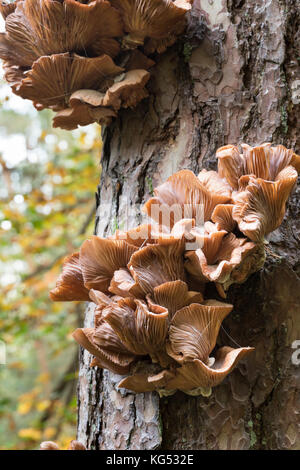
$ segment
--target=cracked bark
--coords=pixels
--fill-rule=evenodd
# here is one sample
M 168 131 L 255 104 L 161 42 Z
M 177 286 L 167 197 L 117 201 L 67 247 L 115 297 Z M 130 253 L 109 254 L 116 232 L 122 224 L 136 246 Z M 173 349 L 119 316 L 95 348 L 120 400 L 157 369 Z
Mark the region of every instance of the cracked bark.
M 179 169 L 188 168 L 197 171 L 201 168 L 215 169 L 215 151 L 221 144 L 246 142 L 255 145 L 265 142 L 281 143 L 300 152 L 299 123 L 299 107 L 297 93 L 300 77 L 299 63 L 300 33 L 300 6 L 297 0 L 213 0 L 195 0 L 186 37 L 158 59 L 149 87 L 152 96 L 134 110 L 124 110 L 119 117 L 104 133 L 101 181 L 97 193 L 98 209 L 95 233 L 102 235 L 112 232 L 126 215 L 127 206 L 134 207 L 146 201 L 155 186 Z M 119 377 L 113 374 L 89 369 L 90 355 L 81 352 L 79 386 L 79 413 L 78 438 L 92 449 L 253 449 L 300 449 L 299 417 L 300 405 L 299 382 L 300 368 L 291 363 L 291 343 L 300 337 L 300 262 L 299 243 L 300 215 L 298 186 L 291 199 L 283 225 L 272 234 L 264 269 L 250 278 L 243 286 L 230 288 L 228 301 L 234 304 L 234 311 L 225 321 L 218 340 L 219 344 L 255 346 L 256 352 L 244 362 L 207 398 L 190 397 L 181 393 L 159 400 L 155 392 L 136 395 L 116 388 Z M 92 324 L 93 308 L 91 303 L 87 311 L 85 325 Z M 132 226 L 140 221 L 137 210 L 128 220 Z

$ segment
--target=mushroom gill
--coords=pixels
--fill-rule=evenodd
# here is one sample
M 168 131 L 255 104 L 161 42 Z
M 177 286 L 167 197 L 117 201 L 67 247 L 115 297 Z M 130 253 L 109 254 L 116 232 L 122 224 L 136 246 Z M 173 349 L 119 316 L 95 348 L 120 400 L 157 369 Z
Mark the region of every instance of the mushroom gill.
M 219 292 L 222 297 L 226 297 L 225 293 L 232 283 L 242 284 L 253 273 L 259 270 L 263 265 L 265 258 L 265 253 L 263 245 L 259 243 L 254 243 L 244 238 L 238 238 L 232 233 L 228 233 L 223 230 L 221 231 L 215 231 L 205 235 L 196 237 L 199 248 L 185 253 L 185 268 L 190 274 L 194 278 L 202 282 L 215 282 Z
M 239 228 L 247 237 L 256 242 L 262 241 L 266 235 L 273 231 L 280 226 L 285 213 L 287 200 L 297 180 L 297 172 L 291 165 L 282 170 L 277 176 L 277 180 L 273 182 L 250 176 L 245 176 L 240 179 L 240 183 L 245 189 L 236 195 L 233 211 L 233 218 L 238 224 Z
M 102 291 L 107 291 L 115 271 L 123 267 L 126 267 L 133 254 L 137 249 L 136 247 L 122 240 L 110 240 L 95 236 L 85 241 L 81 247 L 79 258 L 85 287 Z
M 229 194 L 221 194 L 217 192 L 212 193 L 196 176 L 191 170 L 182 170 L 169 177 L 167 181 L 159 186 L 154 191 L 155 197 L 151 198 L 145 205 L 143 210 L 153 219 L 160 224 L 167 226 L 170 230 L 175 223 L 184 218 L 189 219 L 196 219 L 196 224 L 200 224 L 205 221 L 210 220 L 212 212 L 216 205 L 224 203 L 230 202 L 231 198 Z
M 11 61 L 18 66 L 31 66 L 39 57 L 69 52 L 93 57 L 107 54 L 113 57 L 119 53 L 119 44 L 114 38 L 121 37 L 123 33 L 123 27 L 120 14 L 107 0 L 96 0 L 88 4 L 82 4 L 75 0 L 65 0 L 61 2 L 49 0 L 38 1 L 34 0 L 24 0 L 18 2 L 15 7 L 15 11 L 6 17 L 6 32 L 0 34 L 0 58 Z
M 197 304 L 192 304 L 176 312 L 171 322 L 169 330 L 169 339 L 167 345 L 167 352 L 171 357 L 181 364 L 197 359 L 207 364 L 209 363 L 209 355 L 215 346 L 221 324 L 224 319 L 233 309 L 233 305 L 227 304 L 213 300 L 208 300 L 203 305 Z
M 130 271 L 136 283 L 142 290 L 145 294 L 152 293 L 155 287 L 170 281 L 185 280 L 185 276 L 183 260 L 184 246 L 184 240 L 180 239 L 174 239 L 160 239 L 156 245 L 149 245 L 140 249 L 133 254 L 128 265 Z
M 25 73 L 25 78 L 19 83 L 14 85 L 13 89 L 16 94 L 26 99 L 32 100 L 38 109 L 51 108 L 58 110 L 64 109 L 68 105 L 69 99 L 73 92 L 84 87 L 92 89 L 100 89 L 102 81 L 109 77 L 113 77 L 121 73 L 123 69 L 115 65 L 112 59 L 108 55 L 92 58 L 83 57 L 76 54 L 64 53 L 48 56 L 44 56 L 35 61 L 31 69 Z
M 166 338 L 168 331 L 168 310 L 158 305 L 149 305 L 141 300 L 125 298 L 111 304 L 103 312 L 103 319 L 108 323 L 124 345 L 132 354 L 141 356 L 150 355 L 154 362 L 158 362 L 161 356 L 164 356 Z
M 94 328 L 79 328 L 74 331 L 72 335 L 74 339 L 96 359 L 93 364 L 99 367 L 108 369 L 119 375 L 124 375 L 128 373 L 130 364 L 135 360 L 135 355 L 130 352 L 123 344 L 116 333 L 106 322 L 102 321 L 98 327 Z
M 84 286 L 84 282 L 81 268 L 79 258 L 79 253 L 74 253 L 65 259 L 63 263 L 61 275 L 57 278 L 56 287 L 50 291 L 50 296 L 51 300 L 56 301 L 82 301 L 89 300 L 89 290 Z
M 143 46 L 146 38 L 150 38 L 155 40 L 148 48 L 147 52 L 153 52 L 156 50 L 163 53 L 167 46 L 175 42 L 177 36 L 182 33 L 185 27 L 185 15 L 191 8 L 191 4 L 184 0 L 170 1 L 172 0 L 153 0 L 149 1 L 141 0 L 111 0 L 112 5 L 121 12 L 125 30 L 128 34 L 124 37 L 123 41 L 126 46 L 130 48 L 135 48 L 139 46 Z M 165 43 L 166 39 L 169 42 Z
M 141 0 L 100 0 L 88 1 L 66 0 L 17 0 L 13 3 L 1 2 L 0 12 L 5 20 L 5 32 L 0 34 L 0 55 L 5 71 L 4 77 L 11 85 L 14 93 L 26 99 L 30 99 L 38 110 L 49 108 L 58 113 L 53 120 L 53 126 L 69 130 L 95 122 L 101 125 L 109 125 L 121 107 L 126 108 L 133 108 L 150 93 L 145 87 L 150 77 L 149 69 L 156 63 L 146 55 L 155 50 L 162 52 L 182 34 L 185 27 L 185 16 L 191 7 L 190 3 L 184 0 L 153 0 L 149 1 Z M 138 40 L 142 36 L 148 40 L 143 51 L 135 48 L 127 48 L 126 44 L 143 44 Z
M 259 146 L 253 147 L 247 144 L 241 144 L 243 152 L 241 155 L 238 149 L 235 145 L 229 145 L 222 147 L 217 150 L 216 156 L 218 160 L 218 172 L 221 178 L 225 178 L 234 190 L 239 190 L 239 181 L 242 176 L 251 176 L 271 181 L 275 181 L 282 170 L 289 166 L 294 167 L 298 173 L 300 170 L 300 156 L 296 155 L 292 150 L 288 149 L 281 145 L 272 147 L 270 143 L 265 143 Z

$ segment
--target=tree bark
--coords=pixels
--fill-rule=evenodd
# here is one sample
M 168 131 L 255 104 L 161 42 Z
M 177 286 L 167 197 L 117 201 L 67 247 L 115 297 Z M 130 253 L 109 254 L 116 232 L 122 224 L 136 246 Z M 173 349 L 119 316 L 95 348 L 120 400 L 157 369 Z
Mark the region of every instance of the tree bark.
M 128 206 L 133 208 L 145 202 L 151 195 L 152 189 L 177 170 L 187 168 L 197 172 L 200 168 L 216 169 L 216 148 L 229 143 L 257 145 L 263 142 L 281 143 L 299 153 L 300 149 L 299 126 L 299 90 L 300 6 L 297 0 L 194 0 L 186 35 L 163 55 L 157 57 L 149 86 L 150 97 L 133 110 L 124 110 L 103 135 L 102 174 L 97 196 L 98 208 L 95 233 L 105 235 L 114 231 L 118 222 L 120 228 Z M 233 312 L 225 321 L 218 340 L 219 345 L 240 346 L 253 346 L 257 349 L 215 389 L 210 397 L 191 397 L 179 392 L 171 397 L 160 399 L 156 393 L 134 394 L 116 387 L 120 377 L 109 372 L 89 369 L 90 355 L 82 352 L 80 361 L 78 438 L 91 449 L 300 449 L 299 416 L 300 409 L 299 384 L 300 367 L 291 362 L 293 340 L 300 339 L 300 260 L 299 245 L 300 215 L 298 186 L 292 197 L 282 226 L 271 235 L 265 267 L 241 286 L 231 286 L 227 300 L 235 306 Z M 92 323 L 93 307 L 91 303 L 86 314 L 85 326 Z M 140 222 L 140 215 L 137 209 L 135 215 L 130 217 L 131 227 Z

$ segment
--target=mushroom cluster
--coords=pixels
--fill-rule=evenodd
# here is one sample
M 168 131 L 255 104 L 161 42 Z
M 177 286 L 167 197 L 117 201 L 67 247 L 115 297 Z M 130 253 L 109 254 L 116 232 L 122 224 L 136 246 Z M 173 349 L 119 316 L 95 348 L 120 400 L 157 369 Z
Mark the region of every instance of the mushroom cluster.
M 52 126 L 69 130 L 95 122 L 108 125 L 121 107 L 135 107 L 139 101 L 148 96 L 145 86 L 150 77 L 149 69 L 156 63 L 146 55 L 156 52 L 161 53 L 184 31 L 187 11 L 192 7 L 188 0 L 96 0 L 90 1 L 68 0 L 16 0 L 12 3 L 1 2 L 0 11 L 5 21 L 6 31 L 0 34 L 0 57 L 3 61 L 6 81 L 11 84 L 13 92 L 23 98 L 31 100 L 38 111 L 48 107 L 56 112 Z
M 118 385 L 137 392 L 157 390 L 161 394 L 173 394 L 177 389 L 193 395 L 201 394 L 206 395 L 228 375 L 238 362 L 252 351 L 251 347 L 232 348 L 227 346 L 216 348 L 218 334 L 223 320 L 232 310 L 234 306 L 223 301 L 230 285 L 243 283 L 251 274 L 262 268 L 265 258 L 265 236 L 281 224 L 288 197 L 295 184 L 300 166 L 300 156 L 280 145 L 272 148 L 269 143 L 253 148 L 244 144 L 242 155 L 233 144 L 217 150 L 218 172 L 202 170 L 198 176 L 188 170 L 180 170 L 155 189 L 155 195 L 144 205 L 144 211 L 154 222 L 125 231 L 118 230 L 107 238 L 95 236 L 85 241 L 79 251 L 66 259 L 55 288 L 49 293 L 53 301 L 91 300 L 96 304 L 93 328 L 78 328 L 73 334 L 75 340 L 95 357 L 90 365 L 108 369 L 125 377 Z M 215 298 L 208 298 L 207 292 L 212 292 L 211 285 L 215 285 Z

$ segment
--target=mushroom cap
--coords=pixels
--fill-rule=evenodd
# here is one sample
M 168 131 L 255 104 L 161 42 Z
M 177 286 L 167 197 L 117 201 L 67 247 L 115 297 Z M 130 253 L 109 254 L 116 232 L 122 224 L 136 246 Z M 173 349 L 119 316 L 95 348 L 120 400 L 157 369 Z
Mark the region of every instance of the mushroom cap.
M 149 245 L 140 249 L 133 254 L 128 265 L 133 278 L 145 294 L 152 293 L 155 287 L 170 281 L 185 280 L 185 276 L 183 263 L 184 241 L 180 239 L 160 239 L 156 245 Z
M 150 73 L 148 71 L 140 69 L 141 70 L 131 70 L 125 73 L 123 79 L 115 83 L 107 90 L 103 99 L 103 106 L 109 106 L 116 110 L 120 109 L 121 106 L 125 108 L 130 107 L 134 107 L 144 98 L 148 97 L 148 91 L 144 88 L 150 77 Z
M 166 388 L 171 389 L 178 389 L 183 391 L 190 390 L 200 387 L 206 389 L 216 386 L 222 382 L 225 378 L 236 366 L 238 362 L 254 350 L 254 348 L 247 347 L 235 349 L 226 346 L 219 349 L 216 354 L 214 363 L 212 367 L 210 367 L 200 360 L 196 359 L 191 362 L 188 362 L 175 370 L 175 377 L 168 382 Z
M 237 366 L 238 362 L 244 358 L 254 350 L 254 348 L 248 347 L 235 349 L 226 346 L 221 348 L 216 352 L 215 361 L 212 367 L 208 366 L 200 360 L 196 359 L 186 363 L 179 367 L 171 371 L 165 370 L 154 376 L 143 374 L 137 374 L 124 378 L 117 386 L 124 388 L 140 393 L 144 391 L 175 390 L 189 391 L 199 388 L 208 389 L 221 383 L 232 370 Z
M 240 179 L 240 185 L 245 189 L 236 195 L 233 211 L 233 218 L 238 224 L 240 230 L 249 238 L 254 241 L 259 241 L 263 240 L 264 236 L 273 231 L 280 226 L 285 213 L 287 200 L 297 180 L 297 171 L 291 166 L 285 168 L 278 174 L 275 182 L 249 176 L 245 176 Z
M 15 11 L 18 1 L 21 1 L 19 0 L 15 0 L 14 2 L 4 1 L 6 0 L 1 0 L 0 5 L 0 12 L 3 18 L 6 19 L 8 15 L 9 15 Z
M 112 239 L 124 240 L 129 243 L 139 248 L 144 246 L 146 244 L 155 244 L 160 237 L 160 233 L 157 227 L 153 225 L 149 224 L 145 224 L 138 226 L 126 231 L 118 230 L 111 236 L 107 238 Z
M 167 346 L 167 352 L 171 357 L 181 364 L 187 362 L 198 359 L 207 364 L 209 355 L 215 346 L 220 327 L 223 320 L 233 310 L 233 305 L 213 300 L 208 300 L 203 305 L 197 304 L 192 304 L 176 312 L 171 322 L 169 332 L 169 340 Z
M 300 170 L 300 156 L 296 155 L 292 150 L 288 149 L 281 145 L 271 147 L 271 143 L 265 143 L 259 146 L 253 147 L 246 144 L 241 144 L 243 151 L 240 155 L 238 148 L 233 145 L 229 145 L 219 148 L 216 153 L 218 160 L 218 172 L 221 178 L 226 178 L 228 182 L 234 190 L 240 189 L 240 178 L 245 175 L 251 175 L 255 177 L 271 181 L 275 181 L 279 173 L 288 166 L 293 166 L 298 173 Z
M 101 291 L 107 292 L 115 271 L 123 267 L 126 267 L 132 255 L 137 249 L 135 246 L 129 244 L 123 240 L 109 240 L 97 236 L 93 236 L 82 244 L 80 251 L 80 262 L 85 286 L 89 289 L 95 289 Z
M 57 112 L 53 120 L 53 127 L 56 128 L 58 127 L 67 130 L 71 130 L 75 129 L 79 126 L 84 126 L 96 122 L 102 125 L 109 125 L 113 117 L 116 117 L 116 113 L 109 108 L 101 107 L 94 108 L 85 104 L 80 104 L 73 107 L 67 108 Z
M 119 53 L 119 43 L 113 38 L 122 36 L 123 32 L 122 21 L 119 13 L 107 0 L 96 0 L 88 4 L 83 4 L 74 0 L 65 0 L 61 2 L 49 0 L 38 1 L 34 0 L 24 0 L 17 3 L 15 11 L 6 17 L 6 33 L 0 34 L 0 57 L 5 60 L 10 60 L 16 65 L 30 67 L 39 57 L 68 52 L 75 52 L 84 55 L 98 56 L 105 53 L 113 57 Z
M 42 441 L 40 445 L 40 450 L 60 450 L 58 445 L 55 442 L 51 441 Z
M 231 198 L 232 190 L 229 184 L 225 178 L 221 178 L 219 174 L 215 171 L 211 170 L 202 169 L 198 176 L 199 180 L 208 191 L 212 194 L 215 194 L 226 197 L 229 202 Z
M 128 373 L 130 364 L 135 360 L 135 356 L 129 352 L 121 342 L 118 336 L 110 326 L 106 322 L 102 322 L 97 328 L 79 328 L 74 331 L 72 335 L 75 340 L 85 349 L 91 353 L 96 359 L 93 364 L 99 367 L 108 369 L 117 374 L 124 375 Z
M 118 336 L 127 349 L 136 355 L 148 355 L 159 360 L 159 353 L 165 349 L 165 342 L 168 330 L 168 312 L 165 308 L 155 305 L 150 306 L 141 300 L 125 298 L 113 303 L 103 311 L 103 318 L 111 327 Z
M 210 220 L 211 215 L 213 210 L 216 205 L 232 201 L 230 196 L 210 192 L 190 170 L 182 170 L 169 177 L 167 181 L 154 189 L 155 196 L 146 202 L 143 209 L 148 215 L 160 224 L 167 226 L 170 230 L 176 222 L 184 218 L 196 220 L 196 225 L 200 225 L 205 221 Z
M 79 260 L 79 253 L 74 253 L 70 256 L 66 257 L 63 263 L 62 272 L 58 278 L 56 283 L 56 287 L 50 291 L 50 296 L 51 300 L 56 301 L 84 301 L 89 300 L 89 291 L 85 288 L 83 279 L 82 272 Z
M 69 445 L 68 450 L 74 450 L 81 451 L 86 450 L 86 448 L 83 444 L 76 440 L 72 440 Z
M 144 294 L 143 290 L 136 283 L 127 268 L 122 268 L 115 271 L 108 290 L 112 293 L 119 296 L 123 297 L 142 298 Z
M 211 217 L 211 220 L 215 223 L 218 230 L 224 230 L 228 232 L 232 232 L 235 228 L 237 224 L 232 215 L 233 211 L 234 204 L 220 204 L 215 207 Z
M 4 74 L 4 78 L 8 83 L 12 85 L 20 83 L 25 77 L 25 72 L 26 74 L 27 69 L 14 65 L 8 61 L 3 61 L 2 66 L 3 66 Z
M 26 77 L 17 85 L 13 86 L 14 93 L 26 99 L 30 99 L 40 107 L 54 107 L 62 109 L 66 107 L 73 92 L 82 88 L 99 89 L 103 80 L 107 77 L 112 77 L 118 75 L 123 69 L 115 65 L 113 61 L 108 55 L 104 55 L 94 58 L 87 58 L 72 54 L 66 53 L 40 57 L 33 65 L 32 69 L 26 72 Z
M 259 270 L 263 265 L 265 258 L 265 253 L 263 244 L 250 242 L 245 238 L 237 238 L 232 232 L 225 236 L 217 232 L 207 237 L 204 246 L 194 251 L 189 251 L 185 253 L 186 262 L 185 263 L 185 269 L 195 278 L 203 282 L 216 282 L 220 287 L 219 292 L 222 297 L 226 297 L 225 292 L 233 283 L 243 283 L 253 273 Z
M 169 0 L 153 0 L 145 2 L 144 0 L 111 0 L 112 5 L 120 11 L 123 19 L 125 31 L 130 33 L 125 39 L 130 46 L 135 47 L 143 45 L 145 38 L 164 39 L 171 35 L 183 33 L 185 25 L 185 16 L 187 11 L 191 9 L 190 3 L 183 0 L 179 2 L 173 2 Z
M 182 308 L 191 304 L 192 303 L 199 303 L 204 301 L 202 292 L 189 291 L 186 283 L 180 280 L 177 280 L 164 283 L 154 288 L 152 296 L 146 296 L 149 304 L 152 302 L 156 304 L 166 308 L 169 314 L 169 319 L 171 320 L 175 313 Z

